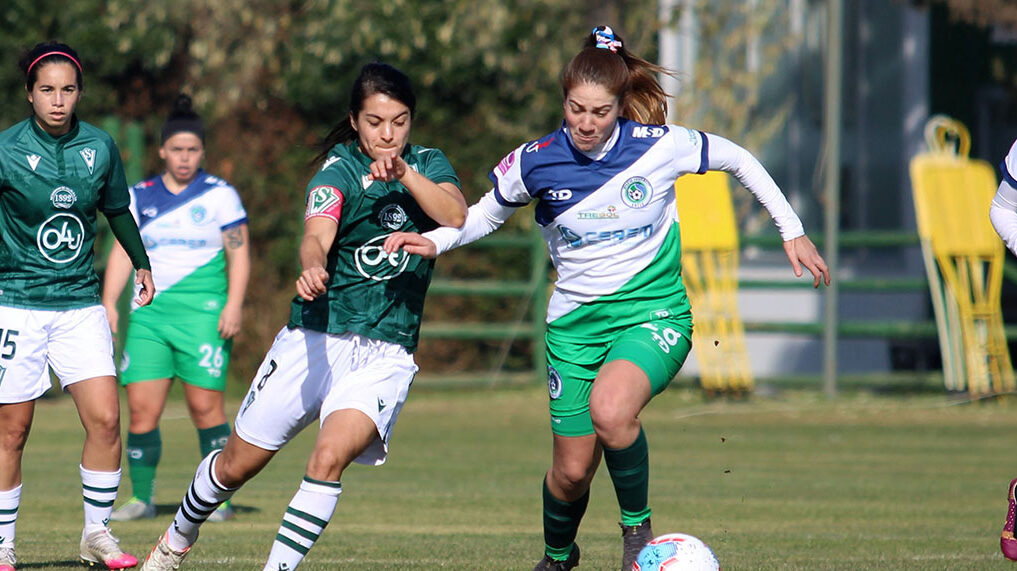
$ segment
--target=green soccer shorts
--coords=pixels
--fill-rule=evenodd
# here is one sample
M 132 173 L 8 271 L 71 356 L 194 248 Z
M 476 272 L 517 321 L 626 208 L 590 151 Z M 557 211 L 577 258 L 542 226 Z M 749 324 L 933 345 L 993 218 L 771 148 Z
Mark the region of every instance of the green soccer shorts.
M 155 315 L 139 315 L 136 311 L 131 316 L 120 367 L 120 381 L 122 385 L 143 381 L 176 377 L 187 384 L 221 392 L 225 390 L 227 371 L 233 341 L 221 339 L 218 330 L 218 315 L 201 314 L 183 319 L 162 319 Z
M 691 319 L 687 318 L 653 320 L 624 330 L 608 341 L 592 343 L 575 343 L 575 332 L 570 332 L 567 340 L 550 329 L 546 335 L 548 374 L 549 403 L 552 433 L 563 436 L 582 436 L 595 433 L 588 406 L 594 379 L 604 363 L 620 359 L 632 362 L 644 372 L 650 380 L 652 395 L 657 395 L 665 389 L 683 365 L 691 349 Z

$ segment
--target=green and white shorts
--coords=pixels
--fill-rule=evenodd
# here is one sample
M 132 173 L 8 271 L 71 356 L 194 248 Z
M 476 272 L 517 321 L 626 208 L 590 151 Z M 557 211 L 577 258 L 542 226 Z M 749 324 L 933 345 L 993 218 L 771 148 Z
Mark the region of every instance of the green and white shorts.
M 142 308 L 131 315 L 120 366 L 120 382 L 125 386 L 130 383 L 175 377 L 190 385 L 221 392 L 225 390 L 228 368 L 233 341 L 221 339 L 218 329 L 219 315 L 198 313 L 169 319 L 164 313 L 149 312 L 139 313 L 148 308 Z
M 57 311 L 6 307 L 0 306 L 0 403 L 17 403 L 31 401 L 43 395 L 51 386 L 50 367 L 56 375 L 63 389 L 77 382 L 103 376 L 115 376 L 112 338 L 105 310 L 101 305 Z
M 381 465 L 387 457 L 389 437 L 406 398 L 413 378 L 418 369 L 411 354 L 402 346 L 352 333 L 337 335 L 300 328 L 282 328 L 259 368 L 235 420 L 235 433 L 245 441 L 267 450 L 278 450 L 317 418 L 321 423 L 332 412 L 348 409 L 359 410 L 373 421 L 377 429 L 377 438 L 355 461 L 362 464 Z
M 687 317 L 654 320 L 622 330 L 612 339 L 602 342 L 576 342 L 575 332 L 569 331 L 565 336 L 550 327 L 545 336 L 547 349 L 549 402 L 552 433 L 563 436 L 583 436 L 595 433 L 588 406 L 594 379 L 604 363 L 616 360 L 630 361 L 640 368 L 649 378 L 653 395 L 659 394 L 666 388 L 684 363 L 691 349 L 691 319 Z

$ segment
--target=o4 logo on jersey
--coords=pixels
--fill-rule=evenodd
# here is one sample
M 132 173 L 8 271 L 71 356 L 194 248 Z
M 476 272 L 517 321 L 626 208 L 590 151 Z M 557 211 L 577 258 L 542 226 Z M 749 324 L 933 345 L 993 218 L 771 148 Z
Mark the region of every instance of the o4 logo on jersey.
M 62 264 L 70 262 L 77 258 L 80 253 L 85 233 L 83 223 L 75 216 L 68 213 L 60 213 L 52 216 L 40 225 L 37 235 L 37 247 L 44 257 L 51 262 Z
M 623 183 L 621 190 L 621 198 L 624 203 L 631 208 L 637 209 L 642 208 L 648 204 L 652 196 L 653 192 L 652 186 L 646 178 L 640 176 L 636 176 L 630 178 Z
M 364 277 L 376 281 L 385 281 L 400 275 L 406 269 L 409 259 L 409 254 L 401 250 L 389 254 L 384 251 L 382 244 L 387 236 L 383 235 L 375 237 L 358 248 L 354 254 L 354 261 L 357 271 Z

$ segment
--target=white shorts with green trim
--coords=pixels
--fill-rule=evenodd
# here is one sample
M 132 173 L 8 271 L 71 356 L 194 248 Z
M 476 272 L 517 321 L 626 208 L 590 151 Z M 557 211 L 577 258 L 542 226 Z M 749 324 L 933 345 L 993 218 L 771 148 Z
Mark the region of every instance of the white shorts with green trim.
M 105 309 L 99 305 L 69 310 L 40 310 L 0 306 L 0 403 L 17 403 L 30 401 L 40 397 L 52 386 L 50 367 L 57 376 L 63 389 L 74 383 L 98 377 L 109 376 L 115 377 L 116 373 L 113 357 L 113 344 Z
M 267 450 L 278 450 L 317 418 L 321 423 L 332 412 L 349 409 L 358 410 L 370 418 L 377 427 L 378 437 L 355 461 L 362 464 L 381 465 L 386 459 L 390 434 L 407 396 L 413 377 L 418 369 L 411 354 L 402 346 L 352 333 L 336 335 L 299 328 L 284 328 L 276 337 L 257 373 L 236 417 L 235 433 L 245 441 Z

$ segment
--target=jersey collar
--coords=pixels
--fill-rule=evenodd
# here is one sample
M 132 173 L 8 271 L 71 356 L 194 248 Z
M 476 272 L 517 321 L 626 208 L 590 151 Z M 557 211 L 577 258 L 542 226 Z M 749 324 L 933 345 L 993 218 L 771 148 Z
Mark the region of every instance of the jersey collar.
M 33 132 L 38 139 L 45 144 L 60 146 L 75 138 L 79 131 L 79 122 L 76 115 L 72 115 L 71 122 L 71 126 L 68 132 L 58 137 L 53 136 L 40 127 L 34 114 L 29 120 Z

